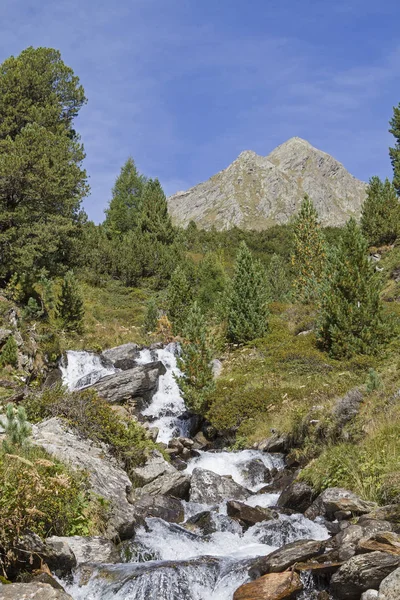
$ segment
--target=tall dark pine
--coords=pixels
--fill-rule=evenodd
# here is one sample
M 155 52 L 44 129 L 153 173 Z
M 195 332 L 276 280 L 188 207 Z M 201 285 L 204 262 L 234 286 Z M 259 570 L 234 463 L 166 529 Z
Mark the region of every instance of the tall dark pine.
M 390 127 L 389 132 L 394 136 L 395 140 L 395 145 L 389 149 L 389 153 L 391 161 L 393 168 L 393 184 L 396 190 L 398 195 L 400 195 L 400 104 L 393 109 L 393 117 L 390 122 Z
M 71 331 L 81 332 L 84 312 L 83 302 L 77 282 L 71 270 L 66 275 L 62 282 L 61 293 L 56 308 L 56 314 L 65 329 Z
M 168 209 L 167 200 L 160 183 L 158 179 L 149 179 L 145 184 L 142 195 L 141 218 L 140 224 L 142 233 L 148 234 L 154 239 L 164 244 L 171 244 L 174 239 L 174 231 Z
M 380 178 L 375 176 L 370 179 L 367 193 L 367 197 L 362 208 L 361 223 L 362 231 L 367 240 L 370 245 L 375 245 L 393 243 L 400 232 L 400 203 L 394 185 L 387 179 L 383 183 Z

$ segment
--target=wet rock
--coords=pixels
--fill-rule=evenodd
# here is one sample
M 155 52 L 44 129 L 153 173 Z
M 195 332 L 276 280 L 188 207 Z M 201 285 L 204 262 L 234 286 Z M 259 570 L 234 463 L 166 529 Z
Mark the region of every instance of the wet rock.
M 377 600 L 378 598 L 378 591 L 374 590 L 368 590 L 362 594 L 360 600 Z
M 243 585 L 237 589 L 233 596 L 233 600 L 285 600 L 294 599 L 298 592 L 302 590 L 303 586 L 297 573 L 291 572 L 285 573 L 275 573 L 266 575 L 252 582 Z
M 225 476 L 221 476 L 211 471 L 198 468 L 193 470 L 191 482 L 190 501 L 193 502 L 208 504 L 215 504 L 227 499 L 245 500 L 250 495 L 249 491 L 240 485 L 233 481 L 231 477 Z
M 258 450 L 265 452 L 269 452 L 272 453 L 276 452 L 280 453 L 281 452 L 285 452 L 289 449 L 290 445 L 290 437 L 286 434 L 275 434 L 272 436 L 264 440 L 258 444 Z
M 179 472 L 172 473 L 167 473 L 155 479 L 141 488 L 140 493 L 155 495 L 160 495 L 171 496 L 178 498 L 185 499 L 188 495 L 190 484 L 190 477 Z
M 153 496 L 148 494 L 144 494 L 134 503 L 134 508 L 136 516 L 142 519 L 149 517 L 158 517 L 170 523 L 181 523 L 184 519 L 184 510 L 181 501 L 175 498 L 168 496 Z
M 249 575 L 251 578 L 256 577 L 270 573 L 280 572 L 284 571 L 296 563 L 304 562 L 323 553 L 325 547 L 325 543 L 321 541 L 309 540 L 301 540 L 287 544 L 265 557 L 260 558 L 252 565 Z
M 122 539 L 133 537 L 135 525 L 135 516 L 134 509 L 127 499 L 132 487 L 131 481 L 125 471 L 121 469 L 104 444 L 95 444 L 89 440 L 77 436 L 75 432 L 67 427 L 60 419 L 52 418 L 35 425 L 32 429 L 33 441 L 43 447 L 53 456 L 79 470 L 85 470 L 88 474 L 91 487 L 94 492 L 110 502 L 111 512 L 107 530 L 107 537 L 113 538 L 118 536 Z
M 17 583 L 6 585 L 2 585 L 0 588 L 0 600 L 73 600 L 71 596 L 62 590 L 55 589 L 47 583 L 36 582 L 34 583 Z
M 234 519 L 238 520 L 246 526 L 249 527 L 259 522 L 275 519 L 279 517 L 278 513 L 269 508 L 263 508 L 259 506 L 253 507 L 241 502 L 234 500 L 232 500 L 227 502 L 227 514 Z
M 358 555 L 353 557 L 343 564 L 341 568 L 332 576 L 330 587 L 332 594 L 339 600 L 359 600 L 361 594 L 370 589 L 379 589 L 380 582 L 397 568 L 400 562 L 400 557 L 381 552 L 371 552 L 373 553 Z
M 400 555 L 400 535 L 392 532 L 379 532 L 360 539 L 357 545 L 356 553 L 362 553 L 376 551 L 385 552 Z
M 316 496 L 316 495 L 313 489 L 305 483 L 294 481 L 284 488 L 277 502 L 277 507 L 289 508 L 297 511 L 303 513 L 310 507 Z
M 257 458 L 253 458 L 244 466 L 242 470 L 242 474 L 246 480 L 246 483 L 251 486 L 255 486 L 259 484 L 265 483 L 269 483 L 272 479 L 271 470 L 265 465 L 261 459 Z
M 259 493 L 274 493 L 280 491 L 284 489 L 292 483 L 295 477 L 294 473 L 291 469 L 284 468 L 277 473 L 272 482 L 268 485 L 259 490 Z
M 102 353 L 102 357 L 111 362 L 113 366 L 119 369 L 123 370 L 127 370 L 133 368 L 136 364 L 136 360 L 139 356 L 141 348 L 137 344 L 133 343 L 128 343 L 123 345 L 113 348 L 106 350 Z
M 115 545 L 111 540 L 98 536 L 80 536 L 58 537 L 54 536 L 47 539 L 46 542 L 55 545 L 59 543 L 66 543 L 72 551 L 78 564 L 87 562 L 108 563 L 115 563 L 119 561 L 119 554 Z
M 335 513 L 343 511 L 348 512 L 350 516 L 356 516 L 368 513 L 377 506 L 375 503 L 364 501 L 351 491 L 340 488 L 329 488 L 322 492 L 305 513 L 306 517 L 313 520 L 318 516 L 323 516 L 333 520 L 335 519 Z
M 398 568 L 395 570 L 382 581 L 379 587 L 379 591 L 378 600 L 400 600 L 400 568 Z
M 147 407 L 158 386 L 158 380 L 161 375 L 165 374 L 166 368 L 160 360 L 156 362 L 137 366 L 128 370 L 120 372 L 114 374 L 103 378 L 91 387 L 97 391 L 100 397 L 111 403 L 130 403 L 136 412 L 140 411 Z
M 143 486 L 150 483 L 159 477 L 168 474 L 172 474 L 176 473 L 176 469 L 168 462 L 165 459 L 158 450 L 154 450 L 148 458 L 145 465 L 140 467 L 130 469 L 130 474 L 132 481 L 134 481 L 136 486 Z

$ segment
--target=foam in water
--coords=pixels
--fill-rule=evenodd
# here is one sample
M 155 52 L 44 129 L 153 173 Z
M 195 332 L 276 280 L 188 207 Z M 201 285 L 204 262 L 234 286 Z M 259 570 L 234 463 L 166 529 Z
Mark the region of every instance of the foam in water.
M 190 461 L 185 473 L 191 474 L 195 468 L 200 468 L 212 471 L 220 475 L 230 475 L 234 481 L 245 487 L 253 491 L 257 491 L 265 485 L 265 481 L 251 481 L 246 470 L 247 465 L 254 459 L 261 460 L 267 469 L 278 468 L 283 468 L 284 464 L 283 458 L 279 456 L 261 452 L 254 450 L 246 450 L 237 452 L 208 452 L 204 451 L 200 452 L 200 456 Z
M 104 377 L 113 374 L 117 371 L 113 366 L 104 366 L 99 355 L 83 351 L 66 351 L 67 358 L 66 363 L 61 360 L 60 367 L 63 384 L 67 386 L 70 391 L 78 390 L 88 386 L 92 385 Z

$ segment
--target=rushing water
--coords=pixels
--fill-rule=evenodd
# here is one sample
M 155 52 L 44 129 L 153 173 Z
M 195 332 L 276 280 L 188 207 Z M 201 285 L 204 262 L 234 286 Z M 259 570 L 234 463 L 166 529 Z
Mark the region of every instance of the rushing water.
M 237 522 L 228 517 L 225 500 L 217 507 L 183 501 L 186 520 L 206 510 L 211 511 L 211 533 L 205 534 L 192 526 L 170 524 L 158 518 L 146 518 L 146 526 L 139 528 L 133 540 L 128 541 L 130 561 L 114 565 L 79 565 L 72 582 L 64 586 L 75 600 L 232 600 L 234 591 L 247 580 L 249 561 L 260 555 L 266 555 L 282 545 L 301 539 L 326 539 L 328 535 L 326 528 L 320 524 L 310 521 L 300 514 L 285 516 L 256 524 L 245 531 Z M 185 408 L 175 377 L 180 375 L 176 360 L 177 346 L 172 344 L 161 350 L 143 350 L 137 360 L 139 365 L 161 359 L 166 368 L 166 374 L 160 377 L 158 390 L 149 406 L 142 414 L 159 429 L 158 441 L 166 442 L 177 435 L 187 435 L 191 422 L 184 418 Z M 283 457 L 251 450 L 238 452 L 202 452 L 190 461 L 185 472 L 190 475 L 194 468 L 201 468 L 232 477 L 235 481 L 253 492 L 246 502 L 251 506 L 274 507 L 279 494 L 256 494 L 265 483 L 257 474 L 250 476 L 250 466 L 255 460 L 258 468 L 279 469 L 284 466 Z M 94 354 L 79 352 L 68 352 L 68 363 L 62 369 L 64 381 L 71 390 L 85 387 L 116 371 Z M 306 600 L 312 597 L 306 590 L 302 597 Z M 307 584 L 312 591 L 312 582 Z

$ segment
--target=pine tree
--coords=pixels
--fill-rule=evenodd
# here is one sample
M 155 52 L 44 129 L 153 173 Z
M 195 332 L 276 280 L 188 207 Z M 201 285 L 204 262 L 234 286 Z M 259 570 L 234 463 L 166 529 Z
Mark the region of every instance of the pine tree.
M 2 443 L 4 452 L 11 454 L 15 453 L 15 451 L 28 445 L 31 428 L 28 423 L 25 408 L 21 406 L 16 410 L 13 404 L 9 403 L 6 408 L 6 420 L 0 422 L 5 431 L 5 437 Z
M 83 301 L 74 275 L 72 271 L 69 271 L 66 275 L 62 282 L 61 293 L 58 300 L 56 308 L 56 315 L 60 320 L 65 329 L 71 331 L 81 332 L 82 328 L 84 313 Z
M 270 262 L 267 269 L 267 277 L 270 296 L 270 299 L 275 302 L 287 302 L 290 300 L 291 290 L 291 278 L 285 261 L 281 256 L 274 253 L 271 258 Z
M 227 335 L 230 342 L 237 343 L 243 343 L 265 335 L 268 327 L 268 295 L 265 272 L 260 262 L 254 259 L 245 242 L 243 240 L 239 247 L 234 268 L 234 272 L 227 298 Z
M 106 218 L 104 224 L 107 231 L 112 237 L 119 236 L 135 228 L 138 224 L 141 208 L 141 195 L 146 181 L 144 176 L 140 175 L 132 158 L 130 156 L 124 164 L 112 190 L 112 198 L 106 211 Z
M 393 169 L 394 176 L 393 179 L 393 184 L 396 190 L 398 195 L 400 195 L 400 103 L 398 106 L 393 108 L 393 117 L 390 122 L 390 127 L 389 131 L 395 138 L 395 146 L 389 149 L 389 153 Z
M 192 299 L 192 290 L 184 270 L 179 264 L 171 276 L 171 278 L 167 290 L 167 310 L 168 316 L 173 325 L 174 334 L 180 334 L 182 331 Z
M 160 183 L 157 178 L 156 180 L 149 179 L 146 183 L 143 189 L 140 223 L 141 231 L 148 234 L 152 238 L 166 245 L 171 244 L 174 240 L 175 235 L 168 209 L 167 200 Z
M 19 366 L 18 365 L 18 347 L 14 336 L 10 335 L 4 345 L 0 355 L 0 367 L 4 367 L 8 365 L 15 367 Z
M 294 237 L 293 241 L 294 249 L 292 256 L 292 265 L 295 273 L 294 292 L 296 299 L 305 303 L 315 301 L 318 293 L 318 287 L 322 279 L 323 275 L 326 258 L 326 246 L 324 237 L 319 224 L 317 212 L 311 200 L 306 195 L 300 207 L 299 213 L 295 219 L 293 225 Z
M 208 409 L 211 396 L 215 388 L 212 371 L 212 352 L 207 337 L 207 330 L 205 318 L 196 302 L 195 302 L 189 311 L 186 323 L 183 331 L 184 341 L 182 345 L 181 354 L 178 360 L 178 367 L 182 371 L 183 375 L 177 378 L 178 384 L 187 407 L 190 411 L 204 416 Z
M 227 284 L 227 276 L 220 257 L 216 253 L 208 252 L 198 266 L 198 290 L 196 294 L 197 300 L 200 307 L 204 314 L 208 314 L 212 312 L 215 314 L 217 306 L 221 303 Z
M 370 245 L 377 245 L 391 243 L 395 241 L 400 230 L 400 204 L 393 184 L 387 179 L 383 183 L 380 178 L 375 176 L 370 179 L 367 193 L 367 197 L 362 207 L 361 224 L 362 231 L 367 240 Z
M 157 303 L 154 297 L 151 297 L 146 306 L 146 311 L 144 319 L 143 328 L 145 334 L 149 333 L 154 332 L 157 326 L 158 316 L 159 318 L 159 312 L 158 308 Z
M 348 357 L 354 354 L 369 354 L 375 352 L 385 335 L 382 319 L 382 304 L 380 298 L 380 292 L 381 286 L 379 278 L 369 260 L 367 243 L 354 219 L 350 219 L 346 225 L 338 248 L 332 250 L 329 259 L 325 279 L 321 289 L 322 294 L 319 319 L 318 336 L 324 348 L 335 358 L 341 358 Z

